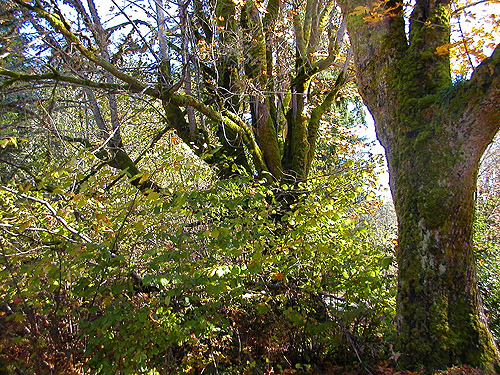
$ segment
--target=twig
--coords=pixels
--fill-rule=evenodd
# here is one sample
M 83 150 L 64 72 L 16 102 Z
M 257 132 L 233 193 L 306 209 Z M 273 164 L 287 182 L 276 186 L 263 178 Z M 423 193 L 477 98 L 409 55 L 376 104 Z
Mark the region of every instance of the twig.
M 54 218 L 58 221 L 70 232 L 76 235 L 88 243 L 92 243 L 92 241 L 89 237 L 72 227 L 67 223 L 65 219 L 58 215 L 54 207 L 48 202 L 42 199 L 36 198 L 23 193 L 17 191 L 6 186 L 1 185 L 1 188 L 7 191 L 20 196 L 23 198 L 39 203 L 45 206 L 50 212 Z
M 35 248 L 34 248 L 27 251 L 15 253 L 13 254 L 6 254 L 3 256 L 8 257 L 12 257 L 16 256 L 25 255 L 38 250 L 45 249 L 50 249 L 50 246 L 40 246 Z
M 14 163 L 4 159 L 0 158 L 0 162 L 2 162 L 9 165 L 21 170 L 28 174 L 31 177 L 36 181 L 40 180 L 41 179 L 34 174 L 25 166 L 18 165 Z
M 367 372 L 371 375 L 373 375 L 373 373 L 364 365 L 363 361 L 360 356 L 357 349 L 353 339 L 352 338 L 352 333 L 347 330 L 346 329 L 345 333 L 349 342 L 351 345 L 360 363 Z
M 57 233 L 48 229 L 35 227 L 28 227 L 23 230 L 27 231 L 40 232 L 44 232 L 53 235 L 62 237 L 69 242 L 77 244 L 80 243 L 64 235 L 60 234 Z M 12 228 L 15 226 L 13 225 L 4 223 L 0 223 L 0 227 L 7 228 Z M 18 234 L 14 233 L 8 231 L 8 233 L 14 236 L 18 236 L 22 234 L 22 233 Z
M 461 34 L 463 44 L 465 52 L 469 61 L 472 70 L 473 68 L 474 70 L 474 65 L 471 58 L 468 47 L 466 39 L 464 35 L 464 34 L 460 20 L 459 18 L 458 21 L 459 30 Z

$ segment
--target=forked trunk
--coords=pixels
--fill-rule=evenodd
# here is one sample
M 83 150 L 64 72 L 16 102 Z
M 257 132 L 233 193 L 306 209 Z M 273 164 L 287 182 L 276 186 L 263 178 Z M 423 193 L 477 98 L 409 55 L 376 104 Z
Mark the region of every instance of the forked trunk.
M 372 20 L 370 11 L 374 6 L 371 0 L 340 1 L 353 45 L 360 93 L 374 116 L 379 140 L 385 148 L 391 176 L 391 189 L 396 208 L 399 229 L 397 318 L 398 328 L 398 350 L 406 367 L 430 372 L 457 364 L 469 364 L 494 372 L 498 370 L 499 354 L 487 325 L 478 291 L 472 240 L 475 189 L 479 159 L 499 128 L 500 102 L 500 47 L 477 67 L 470 80 L 453 85 L 450 72 L 450 55 L 440 49 L 450 43 L 450 0 L 416 0 L 407 32 L 402 3 L 389 0 L 380 18 Z
M 478 163 L 482 151 L 470 143 L 463 143 L 462 134 L 454 127 L 438 124 L 421 127 L 439 131 L 413 131 L 386 143 L 391 176 L 391 183 L 399 225 L 399 245 L 397 249 L 397 258 L 399 268 L 397 306 L 397 320 L 399 335 L 398 350 L 402 353 L 401 362 L 417 369 L 423 368 L 429 371 L 445 368 L 453 364 L 470 364 L 494 372 L 498 353 L 484 314 L 477 286 L 475 262 L 472 244 L 472 233 L 474 214 L 474 201 Z

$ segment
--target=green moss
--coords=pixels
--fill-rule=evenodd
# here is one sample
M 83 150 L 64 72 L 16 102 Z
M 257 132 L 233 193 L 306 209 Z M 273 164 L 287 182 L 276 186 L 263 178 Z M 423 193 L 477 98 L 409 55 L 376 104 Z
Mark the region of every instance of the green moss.
M 449 191 L 445 188 L 435 187 L 423 193 L 421 199 L 425 199 L 425 202 L 421 208 L 420 206 L 424 219 L 425 217 L 425 223 L 428 228 L 437 228 L 441 226 L 445 221 L 449 219 L 448 214 L 443 208 L 443 202 L 446 202 L 449 198 Z
M 266 44 L 265 35 L 261 18 L 255 4 L 251 1 L 246 1 L 241 14 L 241 24 L 246 35 L 244 41 L 245 65 L 245 72 L 250 79 L 257 80 L 260 85 L 265 85 L 267 78 L 265 74 L 267 68 L 266 57 Z
M 281 180 L 283 173 L 283 168 L 281 162 L 281 154 L 279 145 L 278 141 L 277 132 L 272 119 L 268 114 L 265 124 L 263 126 L 259 126 L 259 145 L 264 155 L 265 160 L 268 168 L 270 172 L 277 180 Z
M 495 361 L 498 355 L 493 343 L 492 337 L 485 323 L 481 321 L 477 313 L 477 307 L 470 304 L 457 301 L 453 307 L 451 319 L 453 331 L 453 343 L 454 361 L 457 363 L 463 362 L 489 372 L 495 372 L 499 370 Z
M 428 230 L 423 220 L 418 221 L 415 215 L 408 214 L 401 229 L 401 248 L 398 255 L 400 273 L 398 302 L 399 312 L 403 318 L 398 345 L 398 351 L 409 354 L 405 357 L 406 363 L 411 364 L 410 369 L 418 370 L 421 365 L 430 373 L 437 369 L 443 369 L 451 365 L 467 363 L 489 371 L 493 371 L 497 354 L 491 336 L 485 324 L 479 317 L 477 291 L 474 287 L 474 281 L 466 278 L 473 273 L 469 268 L 473 266 L 472 255 L 463 254 L 463 248 L 446 245 L 447 230 Z
M 428 130 L 421 131 L 418 135 L 415 140 L 415 147 L 418 147 L 419 144 L 424 142 L 430 138 L 433 134 L 432 130 L 430 129 L 426 129 Z
M 292 146 L 293 150 L 292 163 L 292 171 L 296 173 L 296 177 L 300 180 L 304 180 L 306 178 L 307 162 L 308 155 L 310 146 L 308 140 L 307 118 L 303 115 L 300 115 L 300 118 L 295 122 L 292 137 Z

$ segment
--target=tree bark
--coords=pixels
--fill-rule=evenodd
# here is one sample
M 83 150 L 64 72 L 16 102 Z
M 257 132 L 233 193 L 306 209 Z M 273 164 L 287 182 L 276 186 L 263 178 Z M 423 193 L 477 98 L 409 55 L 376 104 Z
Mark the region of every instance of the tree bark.
M 399 225 L 399 246 L 397 250 L 398 271 L 397 321 L 399 334 L 398 349 L 403 355 L 404 362 L 414 367 L 423 367 L 429 371 L 457 364 L 468 363 L 494 372 L 498 353 L 487 326 L 478 291 L 472 242 L 472 230 L 474 214 L 474 198 L 480 152 L 471 153 L 470 144 L 465 143 L 454 126 L 447 126 L 446 121 L 434 120 L 429 124 L 434 130 L 406 134 L 402 139 L 387 140 L 386 144 L 391 176 L 391 184 Z M 410 113 L 402 113 L 402 117 L 410 117 Z
M 437 53 L 436 47 L 449 43 L 450 10 L 448 1 L 418 1 L 410 18 L 410 35 L 406 36 L 402 8 L 395 2 L 389 2 L 380 20 L 367 23 L 371 2 L 359 1 L 341 3 L 348 22 L 348 28 L 353 45 L 360 93 L 375 118 L 377 135 L 385 149 L 389 167 L 391 189 L 398 219 L 398 282 L 397 305 L 398 349 L 402 363 L 411 369 L 424 369 L 429 372 L 465 362 L 492 372 L 498 371 L 499 353 L 487 325 L 477 285 L 472 239 L 477 171 L 480 157 L 499 128 L 500 109 L 497 104 L 500 100 L 500 47 L 478 67 L 469 81 L 452 85 L 449 56 Z

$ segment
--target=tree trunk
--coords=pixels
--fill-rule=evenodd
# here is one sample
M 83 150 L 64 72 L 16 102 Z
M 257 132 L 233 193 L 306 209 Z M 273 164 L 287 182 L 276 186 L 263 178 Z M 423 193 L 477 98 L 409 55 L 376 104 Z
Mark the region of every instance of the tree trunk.
M 474 214 L 474 198 L 479 157 L 483 154 L 469 143 L 464 143 L 460 133 L 452 126 L 434 120 L 426 127 L 439 130 L 437 134 L 428 130 L 412 130 L 401 138 L 385 141 L 393 194 L 399 226 L 397 256 L 399 271 L 398 277 L 397 320 L 399 336 L 398 349 L 402 354 L 402 361 L 411 367 L 424 368 L 430 371 L 461 363 L 482 367 L 487 370 L 494 371 L 497 352 L 483 312 L 477 286 L 475 263 L 472 245 L 472 230 Z M 407 114 L 400 118 L 412 116 Z
M 424 369 L 429 372 L 458 364 L 470 364 L 495 373 L 498 369 L 499 353 L 488 328 L 477 286 L 472 237 L 477 172 L 480 157 L 498 130 L 500 114 L 499 101 L 500 48 L 477 68 L 470 80 L 453 85 L 451 81 L 449 54 L 437 53 L 437 48 L 450 42 L 450 9 L 448 1 L 417 1 L 410 19 L 410 34 L 406 34 L 402 6 L 394 1 L 387 2 L 387 9 L 379 20 L 371 20 L 370 0 L 341 1 L 353 47 L 360 93 L 375 118 L 377 135 L 385 149 L 389 167 L 391 189 L 398 219 L 398 287 L 397 302 L 398 350 L 401 354 L 400 361 L 410 369 Z

